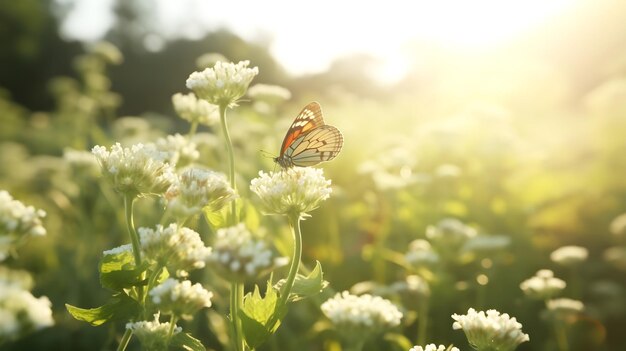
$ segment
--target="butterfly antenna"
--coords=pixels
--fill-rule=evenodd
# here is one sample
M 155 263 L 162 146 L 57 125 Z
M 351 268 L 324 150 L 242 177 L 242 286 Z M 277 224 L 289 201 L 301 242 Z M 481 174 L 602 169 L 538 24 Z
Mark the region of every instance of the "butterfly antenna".
M 263 157 L 269 158 L 273 158 L 272 159 L 276 157 L 276 156 L 271 153 L 261 149 L 260 151 L 259 149 L 259 151 Z

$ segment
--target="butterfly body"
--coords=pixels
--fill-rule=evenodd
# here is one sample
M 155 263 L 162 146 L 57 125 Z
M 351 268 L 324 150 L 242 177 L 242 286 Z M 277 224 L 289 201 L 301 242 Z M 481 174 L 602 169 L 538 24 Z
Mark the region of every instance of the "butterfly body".
M 337 128 L 324 124 L 320 105 L 316 102 L 311 102 L 298 114 L 288 131 L 283 141 L 280 152 L 280 155 L 273 160 L 282 167 L 287 168 L 295 166 L 306 167 L 313 166 L 319 163 L 332 160 L 341 150 L 343 143 L 343 137 L 341 133 Z

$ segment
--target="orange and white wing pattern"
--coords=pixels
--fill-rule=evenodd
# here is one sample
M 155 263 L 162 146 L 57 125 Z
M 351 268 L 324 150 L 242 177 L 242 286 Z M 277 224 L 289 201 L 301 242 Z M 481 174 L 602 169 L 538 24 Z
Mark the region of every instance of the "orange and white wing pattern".
M 323 119 L 320 105 L 316 102 L 312 102 L 307 105 L 299 114 L 294 121 L 288 131 L 282 143 L 280 156 L 274 160 L 284 168 L 295 166 L 307 167 L 315 165 L 321 162 L 332 160 L 338 154 L 342 147 L 343 143 L 343 137 L 340 131 L 336 127 L 325 125 Z

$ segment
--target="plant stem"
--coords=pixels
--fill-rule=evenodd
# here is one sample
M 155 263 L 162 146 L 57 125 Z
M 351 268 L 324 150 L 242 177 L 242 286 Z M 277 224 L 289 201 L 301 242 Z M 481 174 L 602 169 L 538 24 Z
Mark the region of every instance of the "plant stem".
M 126 348 L 132 336 L 132 332 L 130 329 L 126 329 L 126 330 L 118 346 L 117 351 L 124 351 Z
M 562 321 L 556 320 L 555 322 L 554 320 L 554 325 L 556 337 L 556 339 L 559 351 L 569 351 L 569 345 L 568 343 L 566 329 Z
M 300 213 L 289 215 L 289 223 L 292 230 L 294 241 L 294 250 L 287 278 L 285 283 L 281 289 L 280 298 L 277 304 L 277 311 L 283 307 L 286 306 L 290 292 L 293 286 L 300 264 L 302 252 L 302 238 L 300 224 Z M 275 313 L 268 322 L 267 326 L 268 329 L 272 329 L 278 318 L 278 314 Z
M 235 351 L 244 351 L 243 339 L 243 335 L 241 321 L 238 314 L 239 313 L 240 305 L 243 299 L 243 284 L 236 282 L 231 282 L 230 297 L 230 313 L 232 325 L 233 335 L 233 340 L 235 344 Z
M 230 137 L 226 120 L 226 113 L 227 105 L 220 105 L 219 109 L 220 113 L 221 124 L 223 133 L 226 140 L 226 144 L 229 158 L 229 179 L 231 187 L 236 191 L 235 176 L 235 166 L 233 149 L 231 139 Z M 234 225 L 238 222 L 237 218 L 236 207 L 236 201 L 231 201 L 231 209 L 230 224 Z
M 429 297 L 423 297 L 419 304 L 418 309 L 418 318 L 417 341 L 416 345 L 426 345 L 426 341 L 428 321 L 429 301 Z
M 193 122 L 192 122 L 189 133 L 188 134 L 188 138 L 191 139 L 195 134 L 197 130 L 198 124 L 198 123 L 199 122 L 195 121 Z
M 169 345 L 169 340 L 171 340 L 176 324 L 177 320 L 176 316 L 172 314 L 170 318 L 170 326 L 167 337 L 168 343 Z
M 135 229 L 133 217 L 133 205 L 136 197 L 132 195 L 126 195 L 124 198 L 125 214 L 128 232 L 131 240 L 133 250 L 133 254 L 135 259 L 135 266 L 139 266 L 142 262 L 141 260 L 140 243 L 138 235 Z

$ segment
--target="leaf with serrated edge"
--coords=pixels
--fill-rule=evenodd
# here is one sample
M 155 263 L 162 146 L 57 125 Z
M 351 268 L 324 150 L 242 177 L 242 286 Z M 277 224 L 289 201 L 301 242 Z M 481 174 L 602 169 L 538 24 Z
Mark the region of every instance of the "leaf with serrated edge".
M 94 326 L 98 326 L 104 323 L 114 320 L 129 320 L 138 315 L 141 309 L 137 302 L 125 294 L 117 294 L 110 299 L 105 305 L 95 308 L 85 309 L 66 304 L 66 307 L 68 311 L 75 319 L 86 322 Z
M 201 342 L 201 341 L 193 337 L 189 334 L 180 332 L 175 334 L 171 339 L 170 346 L 180 347 L 186 350 L 193 351 L 206 351 L 205 346 Z
M 320 293 L 328 284 L 328 282 L 323 280 L 323 273 L 321 265 L 319 261 L 316 261 L 316 266 L 306 278 L 305 276 L 298 274 L 295 279 L 294 284 L 289 295 L 289 301 L 297 301 Z M 286 280 L 282 279 L 276 284 L 276 288 L 281 291 Z
M 245 296 L 242 307 L 239 315 L 242 321 L 242 327 L 246 342 L 251 348 L 255 348 L 267 340 L 276 330 L 280 324 L 280 320 L 283 318 L 287 311 L 286 306 L 277 307 L 278 300 L 278 296 L 276 292 L 272 287 L 271 278 L 267 284 L 265 297 L 261 297 L 258 286 L 255 286 L 254 292 Z M 268 322 L 275 313 L 279 317 L 271 329 L 267 327 Z

